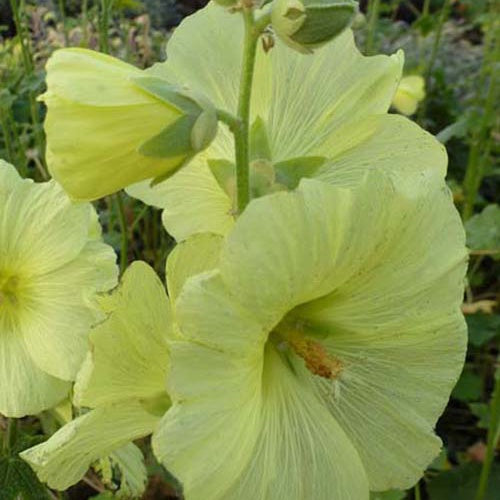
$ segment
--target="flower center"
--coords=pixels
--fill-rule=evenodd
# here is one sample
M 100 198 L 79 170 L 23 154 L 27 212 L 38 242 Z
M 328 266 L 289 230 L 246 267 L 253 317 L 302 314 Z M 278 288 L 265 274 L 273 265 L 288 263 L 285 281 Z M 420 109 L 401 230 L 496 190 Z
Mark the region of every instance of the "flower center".
M 343 369 L 343 365 L 342 361 L 328 353 L 325 347 L 319 341 L 306 337 L 302 329 L 299 324 L 292 325 L 285 320 L 276 327 L 273 333 L 277 339 L 278 348 L 282 350 L 288 348 L 292 349 L 296 355 L 303 359 L 308 370 L 315 375 L 328 379 L 334 379 L 338 377 Z
M 10 304 L 11 305 L 16 305 L 18 301 L 17 295 L 18 289 L 18 278 L 15 276 L 8 276 L 0 273 L 0 307 Z

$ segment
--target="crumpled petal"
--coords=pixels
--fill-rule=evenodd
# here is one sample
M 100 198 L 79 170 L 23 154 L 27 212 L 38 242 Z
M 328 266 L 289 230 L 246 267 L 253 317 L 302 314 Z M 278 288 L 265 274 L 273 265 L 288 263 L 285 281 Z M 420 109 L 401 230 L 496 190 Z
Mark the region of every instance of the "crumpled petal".
M 146 411 L 140 403 L 131 401 L 126 405 L 116 405 L 95 409 L 77 418 L 57 431 L 49 440 L 22 452 L 21 457 L 28 462 L 37 474 L 41 481 L 46 482 L 52 489 L 65 490 L 77 482 L 84 476 L 92 462 L 113 452 L 131 441 L 150 434 L 158 423 L 159 418 Z
M 92 345 L 91 355 L 80 372 L 75 387 L 75 401 L 77 405 L 94 407 L 115 403 L 129 399 L 144 399 L 153 398 L 165 393 L 166 376 L 169 360 L 167 341 L 172 329 L 170 308 L 164 287 L 154 271 L 145 263 L 138 261 L 132 263 L 123 276 L 121 283 L 111 298 L 112 310 L 108 318 L 90 332 L 90 341 Z

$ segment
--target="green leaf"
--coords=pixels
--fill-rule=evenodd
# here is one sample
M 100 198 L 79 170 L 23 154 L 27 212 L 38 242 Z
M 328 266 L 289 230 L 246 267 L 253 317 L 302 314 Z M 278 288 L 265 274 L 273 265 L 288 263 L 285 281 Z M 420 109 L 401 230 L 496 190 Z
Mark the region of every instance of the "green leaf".
M 277 182 L 286 186 L 290 189 L 295 189 L 298 185 L 301 179 L 305 177 L 313 177 L 316 172 L 325 164 L 327 158 L 320 156 L 311 156 L 309 157 L 299 157 L 280 162 L 275 165 L 276 179 Z
M 478 313 L 465 316 L 468 327 L 469 335 L 469 343 L 476 347 L 480 347 L 491 340 L 495 337 L 500 334 L 500 315 L 496 314 L 486 314 Z
M 250 132 L 250 160 L 262 159 L 271 160 L 271 150 L 269 142 L 269 138 L 265 123 L 259 115 L 252 124 Z
M 442 473 L 434 477 L 428 484 L 427 488 L 431 500 L 469 500 L 473 499 L 478 485 L 481 468 L 481 464 L 472 462 Z M 500 491 L 500 464 L 494 463 L 489 478 L 489 484 L 484 500 L 498 500 L 498 491 Z
M 477 375 L 469 370 L 464 369 L 452 393 L 452 397 L 453 397 L 462 401 L 475 401 L 480 399 L 482 386 L 481 378 Z
M 12 457 L 2 456 L 0 459 L 0 498 L 3 500 L 50 500 L 46 489 L 38 480 L 35 474 L 26 462 L 22 460 L 17 456 Z
M 484 208 L 482 212 L 473 216 L 465 225 L 467 236 L 467 243 L 470 249 L 475 250 L 489 250 L 493 252 L 500 252 L 500 205 L 492 204 Z

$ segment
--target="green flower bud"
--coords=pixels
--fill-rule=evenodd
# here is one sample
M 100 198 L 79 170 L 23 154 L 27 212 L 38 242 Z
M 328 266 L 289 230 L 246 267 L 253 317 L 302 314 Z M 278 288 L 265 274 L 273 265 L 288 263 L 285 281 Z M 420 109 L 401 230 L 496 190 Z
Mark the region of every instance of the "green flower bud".
M 299 52 L 308 53 L 339 35 L 342 31 L 350 26 L 358 11 L 358 4 L 353 0 L 276 0 L 273 5 L 272 14 L 272 24 L 276 33 L 285 43 Z

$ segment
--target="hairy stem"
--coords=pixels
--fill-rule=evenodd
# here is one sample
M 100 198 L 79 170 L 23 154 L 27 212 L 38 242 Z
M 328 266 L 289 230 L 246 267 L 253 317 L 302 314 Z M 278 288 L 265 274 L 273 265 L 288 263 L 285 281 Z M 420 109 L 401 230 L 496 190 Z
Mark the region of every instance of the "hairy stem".
M 252 8 L 243 8 L 243 13 L 245 28 L 245 33 L 242 69 L 239 92 L 238 112 L 239 126 L 233 130 L 235 138 L 236 162 L 237 198 L 237 204 L 238 212 L 242 213 L 249 201 L 250 197 L 249 172 L 249 135 L 250 107 L 254 68 L 256 55 L 257 44 L 260 33 L 254 29 L 255 20 Z
M 109 38 L 108 33 L 109 25 L 110 13 L 112 9 L 113 0 L 101 0 L 100 6 L 99 19 L 99 50 L 105 53 L 109 53 Z

